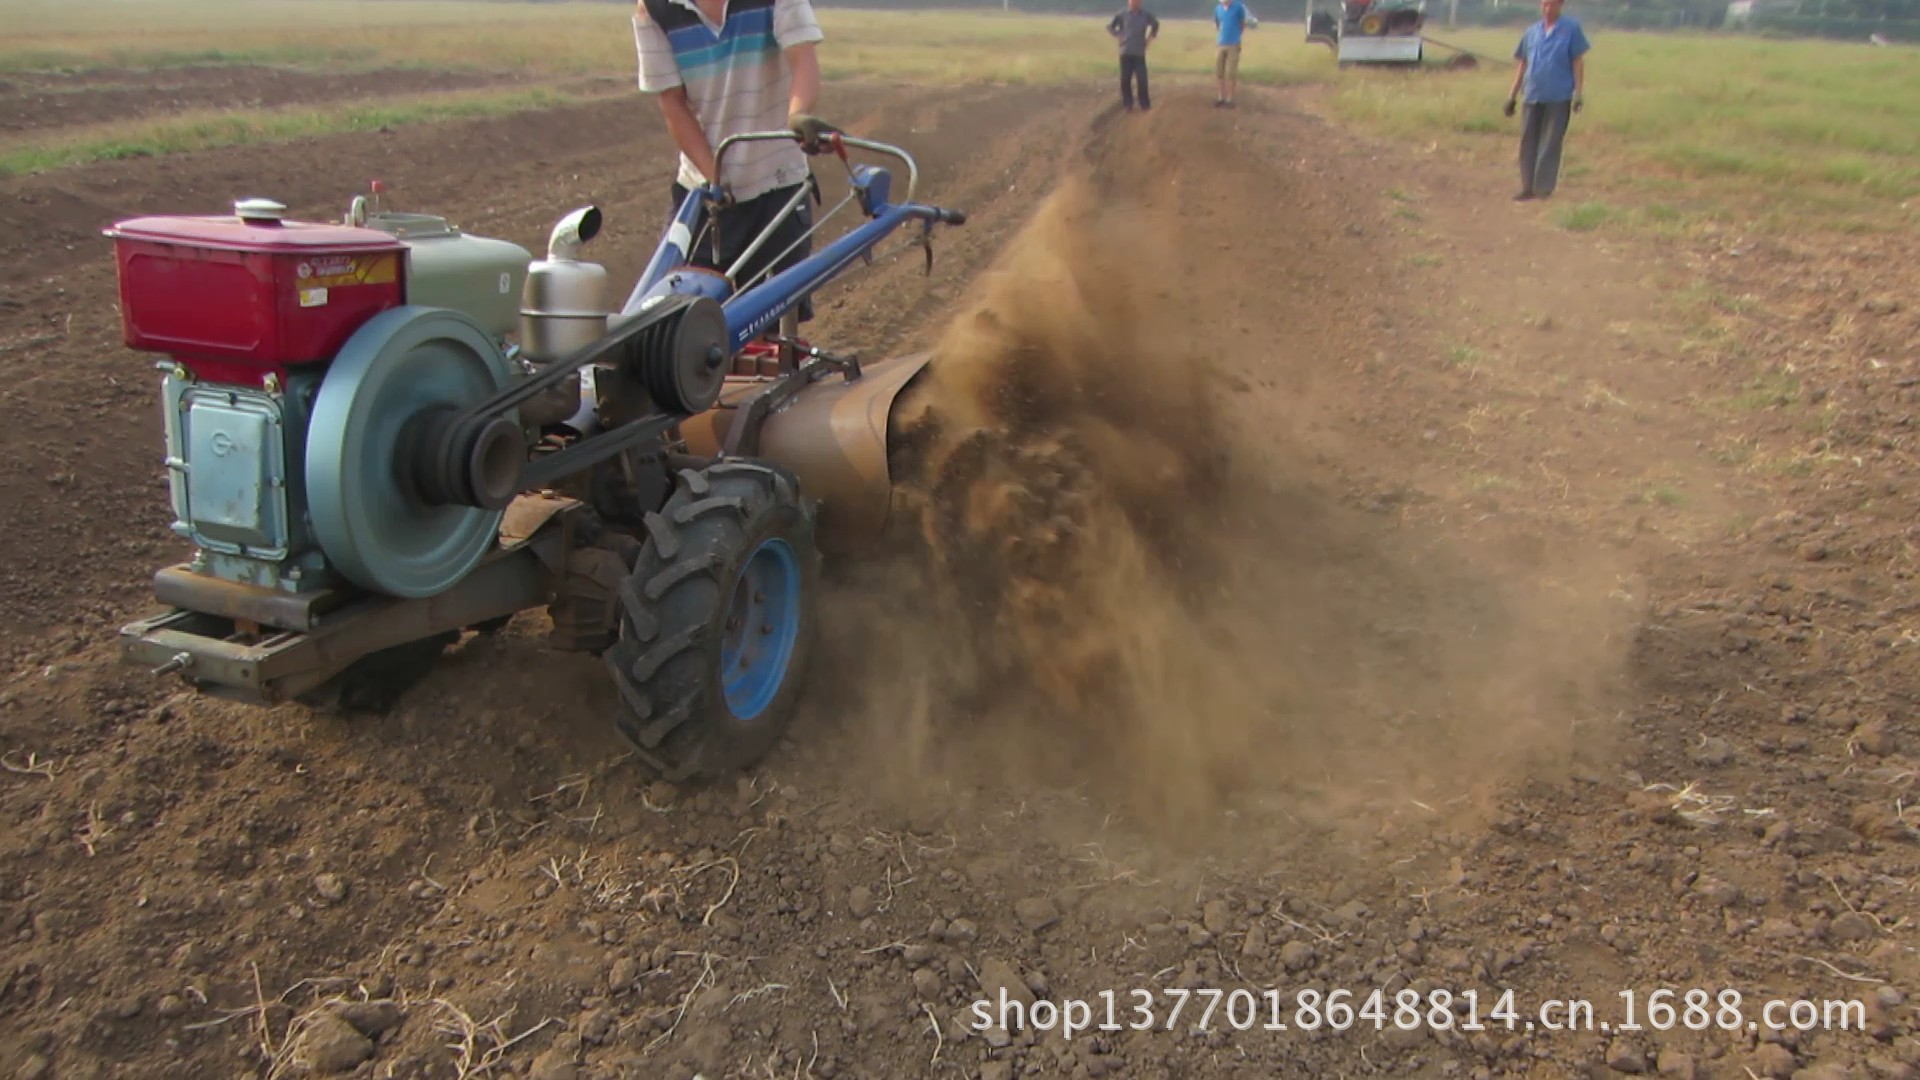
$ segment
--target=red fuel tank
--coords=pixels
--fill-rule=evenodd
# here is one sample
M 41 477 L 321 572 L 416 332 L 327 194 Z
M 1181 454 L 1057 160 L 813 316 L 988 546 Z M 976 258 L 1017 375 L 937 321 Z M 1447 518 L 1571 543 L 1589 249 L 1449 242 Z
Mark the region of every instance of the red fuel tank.
M 372 315 L 405 302 L 407 246 L 389 233 L 344 225 L 284 220 L 284 207 L 265 199 L 236 203 L 234 216 L 155 216 L 122 221 L 104 232 L 115 244 L 124 341 L 132 349 L 171 354 L 205 380 L 258 384 L 268 373 L 284 374 L 288 367 L 330 359 L 351 334 Z

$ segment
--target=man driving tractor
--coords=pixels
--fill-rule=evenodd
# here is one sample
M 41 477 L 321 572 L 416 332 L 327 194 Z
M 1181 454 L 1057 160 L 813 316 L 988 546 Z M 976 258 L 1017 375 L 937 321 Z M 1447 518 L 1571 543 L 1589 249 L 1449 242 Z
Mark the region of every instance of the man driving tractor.
M 669 133 L 681 152 L 678 174 L 671 188 L 671 215 L 699 185 L 714 179 L 726 189 L 729 198 L 712 210 L 713 242 L 689 253 L 690 262 L 724 272 L 811 179 L 807 154 L 819 152 L 822 137 L 838 129 L 811 114 L 821 86 L 816 44 L 824 37 L 809 0 L 639 0 L 633 19 L 640 90 L 656 95 Z M 733 285 L 743 288 L 765 269 L 770 277 L 811 255 L 811 206 L 803 200 L 741 271 Z M 723 174 L 714 161 L 717 148 L 729 136 L 784 128 L 792 130 L 800 141 L 746 142 L 729 149 Z M 798 322 L 813 317 L 809 299 L 798 304 Z M 695 223 L 694 236 L 710 223 L 705 209 Z

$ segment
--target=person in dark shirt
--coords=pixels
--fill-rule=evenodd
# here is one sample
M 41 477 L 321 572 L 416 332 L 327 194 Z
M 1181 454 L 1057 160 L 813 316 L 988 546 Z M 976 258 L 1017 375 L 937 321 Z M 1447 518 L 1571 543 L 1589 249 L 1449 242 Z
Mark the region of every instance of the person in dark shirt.
M 1143 111 L 1151 109 L 1146 56 L 1148 45 L 1157 38 L 1160 26 L 1157 18 L 1142 7 L 1142 0 L 1128 0 L 1126 9 L 1115 15 L 1108 25 L 1108 33 L 1119 42 L 1119 50 L 1122 104 L 1129 113 L 1135 108 L 1136 84 L 1139 108 Z

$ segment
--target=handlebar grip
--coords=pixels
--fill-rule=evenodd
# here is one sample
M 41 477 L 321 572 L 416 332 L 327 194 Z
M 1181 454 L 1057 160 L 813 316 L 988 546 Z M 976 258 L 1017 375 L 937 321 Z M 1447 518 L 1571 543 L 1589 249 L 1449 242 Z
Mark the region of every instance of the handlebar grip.
M 966 211 L 958 209 L 942 209 L 939 214 L 939 220 L 944 223 L 952 225 L 964 225 L 967 219 Z

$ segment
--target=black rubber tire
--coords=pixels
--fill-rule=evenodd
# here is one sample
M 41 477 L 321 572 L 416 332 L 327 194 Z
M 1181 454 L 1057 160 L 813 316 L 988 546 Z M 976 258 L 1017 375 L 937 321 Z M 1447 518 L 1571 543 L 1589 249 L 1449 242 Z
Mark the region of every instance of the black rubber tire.
M 815 628 L 815 594 L 819 581 L 815 503 L 801 494 L 797 480 L 784 470 L 758 462 L 722 461 L 698 470 L 681 470 L 677 488 L 658 512 L 645 515 L 646 538 L 619 595 L 617 638 L 603 656 L 618 689 L 615 723 L 650 768 L 666 780 L 711 779 L 757 764 L 788 729 L 804 688 Z M 743 722 L 729 709 L 719 680 L 729 601 L 749 555 L 766 539 L 783 538 L 797 555 L 800 580 L 797 635 L 782 683 L 768 706 L 752 722 Z

